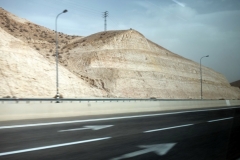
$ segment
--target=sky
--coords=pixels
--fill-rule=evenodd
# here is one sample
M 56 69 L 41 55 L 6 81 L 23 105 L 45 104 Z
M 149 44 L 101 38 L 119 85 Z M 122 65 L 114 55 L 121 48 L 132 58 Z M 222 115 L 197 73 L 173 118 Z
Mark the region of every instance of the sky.
M 107 18 L 107 30 L 123 30 L 132 28 L 143 34 L 146 38 L 175 53 L 186 58 L 194 61 L 200 63 L 200 58 L 209 54 L 209 58 L 202 58 L 202 65 L 210 68 L 224 75 L 230 83 L 240 79 L 240 0 L 0 0 L 0 6 L 6 10 L 20 17 L 42 26 L 55 30 L 55 17 L 65 9 L 69 12 L 60 15 L 58 19 L 58 31 L 72 35 L 87 36 L 104 30 L 104 23 L 103 12 L 108 11 L 109 15 Z

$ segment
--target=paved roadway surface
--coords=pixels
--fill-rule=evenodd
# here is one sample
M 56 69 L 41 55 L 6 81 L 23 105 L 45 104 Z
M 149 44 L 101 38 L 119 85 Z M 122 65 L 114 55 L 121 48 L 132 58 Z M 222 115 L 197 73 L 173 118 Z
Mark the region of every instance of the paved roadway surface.
M 30 160 L 36 159 L 53 160 L 57 159 L 62 160 L 120 160 L 122 159 L 127 160 L 131 159 L 138 160 L 229 160 L 237 160 L 240 156 L 240 106 L 231 108 L 203 109 L 185 111 L 163 112 L 126 114 L 122 115 L 108 115 L 53 119 L 0 122 L 0 160 L 13 160 L 17 159 Z

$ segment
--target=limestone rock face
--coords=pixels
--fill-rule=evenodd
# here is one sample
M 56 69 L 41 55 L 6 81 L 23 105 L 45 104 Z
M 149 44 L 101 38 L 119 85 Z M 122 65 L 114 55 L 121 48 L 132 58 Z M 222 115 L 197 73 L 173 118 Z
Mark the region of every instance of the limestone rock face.
M 100 32 L 86 37 L 65 35 L 67 34 L 59 33 L 59 90 L 63 97 L 112 97 L 135 98 L 148 98 L 152 97 L 168 99 L 200 99 L 200 81 L 199 64 L 178 55 L 154 43 L 147 39 L 140 33 L 131 29 L 129 30 Z M 0 19 L 1 17 L 0 29 L 0 97 L 8 96 L 25 97 L 53 97 L 56 93 L 56 84 L 55 41 L 54 37 L 55 32 L 15 16 L 0 8 Z M 231 87 L 224 76 L 216 72 L 209 68 L 202 66 L 203 78 L 203 99 L 240 99 L 240 92 L 239 88 Z

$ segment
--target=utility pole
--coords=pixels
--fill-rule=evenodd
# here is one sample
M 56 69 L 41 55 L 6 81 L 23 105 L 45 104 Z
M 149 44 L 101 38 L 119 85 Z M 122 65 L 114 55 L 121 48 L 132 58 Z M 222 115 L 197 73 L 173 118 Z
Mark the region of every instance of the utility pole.
M 107 29 L 107 23 L 108 11 L 104 11 L 106 12 L 103 12 L 103 16 L 105 24 L 104 22 L 104 31 L 108 30 Z

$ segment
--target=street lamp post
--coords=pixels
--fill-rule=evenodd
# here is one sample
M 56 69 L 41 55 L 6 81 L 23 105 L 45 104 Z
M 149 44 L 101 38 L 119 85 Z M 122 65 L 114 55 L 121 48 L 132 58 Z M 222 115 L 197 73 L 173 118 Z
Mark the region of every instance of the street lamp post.
M 209 57 L 209 55 L 201 57 L 200 62 L 200 75 L 201 89 L 201 99 L 203 99 L 202 90 L 202 73 L 201 62 L 202 58 L 207 57 Z
M 64 11 L 60 13 L 56 16 L 55 23 L 55 29 L 56 43 L 56 98 L 59 99 L 60 97 L 59 92 L 59 88 L 58 73 L 58 39 L 57 24 L 57 20 L 59 16 L 63 13 L 66 13 L 67 11 L 68 10 L 64 10 Z M 59 102 L 58 100 L 57 102 Z

